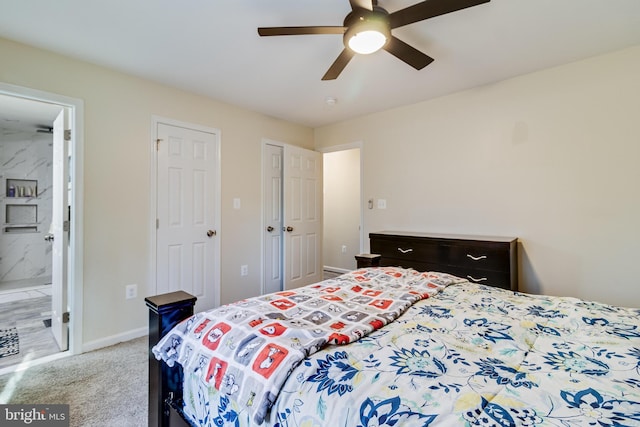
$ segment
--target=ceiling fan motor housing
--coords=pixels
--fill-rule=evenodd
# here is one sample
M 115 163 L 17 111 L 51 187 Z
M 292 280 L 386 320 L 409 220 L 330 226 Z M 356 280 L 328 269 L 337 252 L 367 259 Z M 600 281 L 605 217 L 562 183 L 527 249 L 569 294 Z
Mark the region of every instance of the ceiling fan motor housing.
M 357 34 L 363 31 L 376 31 L 384 35 L 387 42 L 391 39 L 391 31 L 389 22 L 388 13 L 384 8 L 378 6 L 374 6 L 373 10 L 369 10 L 361 8 L 357 8 L 347 15 L 344 21 L 344 27 L 348 27 L 343 36 L 343 42 L 345 47 L 349 47 L 349 40 Z

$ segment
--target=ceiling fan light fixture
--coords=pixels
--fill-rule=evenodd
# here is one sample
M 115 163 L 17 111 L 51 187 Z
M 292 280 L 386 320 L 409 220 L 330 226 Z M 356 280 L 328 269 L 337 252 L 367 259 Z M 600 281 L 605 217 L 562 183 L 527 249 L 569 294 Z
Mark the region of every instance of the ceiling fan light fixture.
M 357 53 L 362 54 L 369 54 L 377 51 L 384 46 L 387 40 L 383 34 L 374 30 L 367 30 L 353 35 L 349 40 L 348 44 L 351 49 Z
M 359 54 L 370 54 L 379 50 L 384 47 L 390 38 L 390 31 L 387 23 L 381 20 L 375 20 L 372 19 L 360 21 L 350 27 L 345 33 L 345 44 L 353 51 Z

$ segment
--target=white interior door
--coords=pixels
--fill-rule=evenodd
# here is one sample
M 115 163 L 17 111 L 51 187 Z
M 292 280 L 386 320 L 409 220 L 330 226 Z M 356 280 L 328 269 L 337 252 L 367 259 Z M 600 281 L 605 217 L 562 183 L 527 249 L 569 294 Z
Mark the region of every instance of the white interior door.
M 283 238 L 283 201 L 282 197 L 283 187 L 283 147 L 266 144 L 264 151 L 263 161 L 264 203 L 264 223 L 265 227 L 264 234 L 264 293 L 271 293 L 283 290 L 282 258 Z
M 67 350 L 68 344 L 68 317 L 64 314 L 68 311 L 67 296 L 68 289 L 67 282 L 67 261 L 69 237 L 68 231 L 70 225 L 68 219 L 68 184 L 69 180 L 68 159 L 68 142 L 65 137 L 65 112 L 63 108 L 53 124 L 53 166 L 52 197 L 52 223 L 49 231 L 53 238 L 52 247 L 52 311 L 51 328 L 55 339 L 61 351 Z
M 218 163 L 218 138 L 216 134 L 163 123 L 157 123 L 157 187 L 156 290 L 158 294 L 180 290 L 188 292 L 197 297 L 197 310 L 206 310 L 218 306 L 219 296 L 219 274 L 215 267 L 219 265 L 219 247 L 216 227 L 217 221 L 216 217 Z
M 323 206 L 322 183 L 322 154 L 317 152 L 293 146 L 285 145 L 284 150 L 284 235 L 284 262 L 285 276 L 284 289 L 291 289 L 317 282 L 322 280 L 322 220 Z

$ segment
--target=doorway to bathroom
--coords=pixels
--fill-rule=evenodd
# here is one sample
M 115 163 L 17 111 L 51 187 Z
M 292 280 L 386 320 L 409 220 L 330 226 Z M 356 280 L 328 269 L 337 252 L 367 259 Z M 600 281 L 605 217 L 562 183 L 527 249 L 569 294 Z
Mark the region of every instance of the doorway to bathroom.
M 81 238 L 80 179 L 81 164 L 79 131 L 82 108 L 82 101 L 30 89 L 0 83 L 0 225 L 0 356 L 0 369 L 35 363 L 54 357 L 78 352 L 81 309 L 78 298 L 81 254 L 78 244 Z

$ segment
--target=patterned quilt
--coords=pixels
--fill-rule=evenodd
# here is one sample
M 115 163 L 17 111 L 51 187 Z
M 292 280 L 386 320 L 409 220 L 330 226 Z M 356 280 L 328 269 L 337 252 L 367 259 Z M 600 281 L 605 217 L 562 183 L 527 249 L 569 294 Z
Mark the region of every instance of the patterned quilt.
M 154 354 L 171 366 L 176 362 L 198 377 L 204 387 L 193 406 L 194 421 L 201 425 L 208 425 L 209 412 L 200 410 L 208 405 L 206 398 L 208 388 L 230 395 L 238 402 L 244 402 L 244 410 L 256 424 L 262 423 L 290 372 L 307 356 L 330 344 L 342 345 L 354 342 L 394 320 L 415 302 L 435 294 L 445 286 L 463 280 L 450 275 L 439 273 L 422 273 L 409 269 L 383 267 L 355 271 L 336 278 L 293 290 L 252 298 L 195 315 L 182 323 L 163 338 L 153 349 Z
M 429 298 L 418 300 L 393 322 L 346 346 L 328 345 L 303 359 L 284 381 L 262 425 L 278 427 L 388 426 L 393 427 L 497 426 L 566 427 L 591 426 L 640 426 L 640 309 L 617 307 L 575 299 L 523 294 L 465 282 L 442 287 Z M 186 413 L 194 425 L 219 426 L 258 426 L 244 399 L 237 399 L 235 387 L 211 387 L 202 373 L 203 368 L 185 368 L 184 396 Z M 190 359 L 195 359 L 202 350 L 194 348 Z

